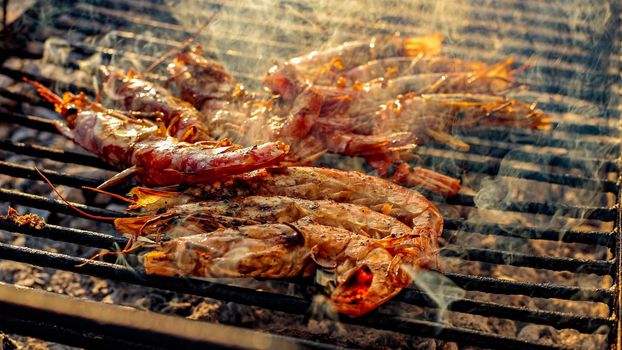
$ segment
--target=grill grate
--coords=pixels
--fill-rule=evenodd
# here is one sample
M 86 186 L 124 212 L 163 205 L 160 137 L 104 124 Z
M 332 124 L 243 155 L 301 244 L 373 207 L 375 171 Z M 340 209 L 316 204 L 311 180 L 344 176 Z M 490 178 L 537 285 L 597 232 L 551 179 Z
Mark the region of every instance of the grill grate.
M 472 146 L 467 153 L 451 151 L 440 145 L 427 145 L 420 150 L 424 164 L 453 176 L 474 173 L 481 175 L 500 176 L 592 191 L 618 198 L 619 187 L 611 175 L 620 171 L 615 159 L 620 153 L 618 130 L 612 122 L 618 122 L 617 98 L 611 87 L 618 82 L 617 73 L 612 73 L 608 56 L 619 50 L 619 10 L 612 1 L 610 30 L 593 37 L 571 37 L 568 33 L 579 30 L 587 36 L 591 29 L 565 21 L 563 9 L 545 4 L 502 0 L 499 9 L 486 8 L 485 1 L 472 1 L 483 6 L 469 13 L 470 21 L 462 30 L 471 34 L 468 38 L 448 48 L 447 52 L 468 58 L 495 59 L 488 51 L 489 22 L 495 19 L 499 31 L 513 40 L 504 46 L 503 54 L 516 56 L 519 63 L 526 63 L 532 54 L 543 59 L 538 65 L 539 74 L 556 79 L 523 79 L 533 91 L 552 98 L 540 104 L 544 110 L 561 113 L 582 111 L 593 116 L 581 121 L 555 121 L 553 133 L 531 133 L 520 130 L 489 130 L 468 132 L 461 135 Z M 449 242 L 458 241 L 461 233 L 551 241 L 608 248 L 616 258 L 599 260 L 525 254 L 503 250 L 448 246 L 441 254 L 447 258 L 459 258 L 465 261 L 613 277 L 613 288 L 584 288 L 551 283 L 534 283 L 457 273 L 445 272 L 445 276 L 467 291 L 606 304 L 611 312 L 607 318 L 560 312 L 447 296 L 449 311 L 577 330 L 582 333 L 600 332 L 605 326 L 609 331 L 609 341 L 614 344 L 617 331 L 620 238 L 616 231 L 574 231 L 556 227 L 521 227 L 492 223 L 473 223 L 466 219 L 448 217 L 443 237 Z M 9 53 L 11 57 L 40 58 L 43 53 L 43 42 L 51 35 L 69 39 L 71 54 L 65 68 L 78 69 L 77 61 L 96 53 L 102 54 L 106 63 L 122 56 L 149 65 L 156 60 L 156 53 L 180 46 L 181 40 L 191 35 L 171 17 L 168 7 L 156 1 L 88 0 L 69 5 L 53 0 L 52 25 L 41 31 L 31 27 L 38 23 L 40 11 L 51 3 L 41 2 L 30 10 L 13 26 L 28 34 L 25 43 Z M 309 299 L 208 281 L 149 276 L 128 267 L 100 261 L 78 267 L 85 259 L 71 255 L 0 243 L 0 259 L 9 260 L 113 280 L 254 306 L 299 315 L 307 313 L 312 303 Z M 565 349 L 563 345 L 548 345 L 442 323 L 378 311 L 361 318 L 340 318 L 344 323 L 411 335 L 434 338 L 489 348 L 518 349 Z M 505 205 L 488 208 L 517 213 L 591 220 L 618 225 L 620 212 L 614 207 L 604 204 L 589 206 L 566 205 L 562 203 L 513 200 Z M 126 239 L 102 233 L 50 225 L 39 231 L 0 219 L 1 230 L 105 249 L 126 244 Z M 91 155 L 50 147 L 0 140 L 0 150 L 14 154 L 110 170 L 109 166 Z M 414 13 L 408 19 L 389 8 L 377 24 L 370 24 L 376 32 L 426 33 L 426 15 Z M 71 215 L 76 215 L 64 202 L 4 188 L 0 192 L 0 201 Z M 243 67 L 255 67 L 267 58 L 233 50 L 223 51 L 215 45 L 206 51 L 224 62 L 238 62 L 236 75 L 252 86 L 259 78 Z M 18 80 L 24 77 L 71 91 L 90 90 L 71 81 L 5 65 L 0 67 L 0 76 Z M 0 120 L 18 127 L 56 133 L 52 121 L 20 111 L 4 109 L 0 104 Z M 98 185 L 103 180 L 44 170 L 44 174 L 57 184 L 78 188 Z M 390 303 L 400 302 L 435 309 L 435 302 L 416 288 L 407 288 Z M 14 162 L 0 161 L 0 174 L 40 181 L 34 169 Z M 466 193 L 446 199 L 427 193 L 436 203 L 452 208 L 476 208 L 476 195 Z M 37 99 L 1 88 L 0 97 L 25 106 L 48 106 Z M 291 56 L 299 52 L 292 43 L 267 40 L 262 43 L 283 56 Z M 87 37 L 112 32 L 121 44 L 111 48 L 92 43 Z M 91 214 L 103 216 L 120 216 L 124 214 L 92 206 L 74 203 L 79 208 Z M 221 33 L 215 39 L 231 41 L 232 47 L 242 47 L 253 39 Z M 518 161 L 531 165 L 547 165 L 547 171 L 510 167 L 507 161 Z M 515 18 L 515 10 L 523 13 L 521 24 L 530 30 L 519 30 L 506 23 Z M 585 85 L 578 90 L 567 83 L 577 77 L 577 72 L 584 72 Z M 300 347 L 322 347 L 327 344 L 298 339 L 289 340 Z M 227 3 L 207 1 L 204 8 L 214 11 L 226 9 Z M 238 18 L 254 28 L 266 26 L 266 21 L 252 18 Z M 48 332 L 25 328 L 20 331 L 42 337 L 51 337 Z M 292 24 L 292 31 L 305 35 L 314 29 Z M 308 281 L 282 281 L 304 288 Z M 246 3 L 246 10 L 261 10 L 254 3 Z M 562 149 L 565 153 L 546 152 L 550 148 Z M 330 24 L 342 25 L 339 18 L 332 18 Z M 143 47 L 148 48 L 146 53 L 134 51 Z M 584 152 L 576 155 L 570 152 L 578 149 Z M 7 329 L 12 329 L 9 323 L 1 323 Z

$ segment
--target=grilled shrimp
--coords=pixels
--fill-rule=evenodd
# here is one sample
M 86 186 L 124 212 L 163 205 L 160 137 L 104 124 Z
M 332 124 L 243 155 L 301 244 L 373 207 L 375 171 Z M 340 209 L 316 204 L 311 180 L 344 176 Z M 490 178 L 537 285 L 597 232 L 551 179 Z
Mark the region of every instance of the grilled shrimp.
M 418 193 L 382 179 L 354 172 L 309 167 L 268 168 L 225 181 L 192 188 L 180 193 L 140 188 L 132 189 L 136 202 L 132 209 L 141 209 L 148 213 L 137 217 L 117 219 L 115 225 L 120 232 L 131 235 L 144 235 L 157 241 L 166 236 L 160 248 L 145 255 L 144 263 L 147 273 L 204 277 L 253 277 L 276 278 L 312 275 L 317 268 L 333 275 L 330 297 L 338 312 L 353 316 L 360 316 L 383 304 L 411 282 L 412 272 L 420 268 L 438 268 L 438 240 L 444 222 L 437 208 Z
M 144 265 L 147 273 L 171 276 L 175 275 L 205 277 L 248 277 L 279 278 L 312 275 L 317 268 L 333 273 L 335 289 L 329 294 L 337 312 L 353 316 L 361 316 L 383 304 L 411 282 L 410 274 L 405 269 L 405 265 L 415 270 L 425 260 L 428 247 L 416 236 L 382 239 L 371 239 L 339 228 L 318 225 L 308 220 L 302 220 L 293 224 L 275 224 L 242 226 L 235 228 L 224 228 L 202 234 L 178 238 L 164 243 L 161 249 L 147 253 L 144 257 Z
M 401 95 L 406 94 L 429 94 L 452 93 L 487 94 L 497 94 L 510 88 L 515 84 L 514 79 L 509 73 L 508 67 L 500 68 L 503 62 L 488 69 L 472 72 L 428 73 L 396 77 L 391 79 L 380 78 L 364 83 L 358 83 L 351 87 L 314 86 L 315 90 L 325 98 L 320 115 L 324 117 L 340 118 L 365 114 L 373 114 L 383 105 Z
M 284 158 L 289 147 L 279 142 L 268 143 L 257 146 L 243 148 L 226 140 L 221 142 L 209 141 L 191 144 L 167 136 L 165 131 L 155 123 L 142 119 L 136 120 L 118 111 L 105 109 L 101 105 L 89 101 L 83 93 L 76 95 L 67 92 L 61 98 L 37 82 L 29 82 L 37 87 L 39 94 L 54 105 L 57 112 L 63 117 L 64 121 L 56 121 L 57 128 L 65 136 L 110 164 L 124 171 L 112 179 L 114 182 L 131 175 L 136 175 L 142 183 L 148 186 L 163 186 L 177 184 L 186 184 L 213 180 L 249 171 L 276 164 Z
M 113 84 L 113 99 L 121 100 L 127 111 L 137 113 L 137 116 L 149 116 L 153 119 L 161 118 L 167 128 L 168 134 L 180 141 L 193 142 L 213 140 L 210 129 L 199 112 L 189 103 L 174 96 L 163 87 L 135 76 L 134 72 L 130 72 L 126 75 L 118 72 L 113 74 L 108 74 L 108 84 Z
M 363 83 L 374 80 L 379 78 L 390 79 L 401 76 L 406 76 L 430 73 L 442 73 L 473 72 L 485 70 L 489 67 L 483 62 L 461 60 L 446 56 L 433 56 L 420 54 L 414 57 L 391 57 L 370 61 L 344 72 L 343 76 L 347 85 L 353 85 L 357 83 Z M 340 82 L 335 81 L 332 85 Z
M 117 219 L 115 225 L 117 231 L 134 237 L 143 236 L 155 241 L 161 241 L 160 234 L 163 230 L 163 226 L 174 226 L 166 230 L 169 234 L 168 238 L 197 234 L 224 226 L 228 227 L 244 225 L 278 223 L 294 223 L 303 218 L 308 218 L 321 225 L 343 228 L 357 234 L 372 238 L 399 237 L 411 234 L 411 228 L 395 218 L 374 211 L 364 206 L 347 203 L 339 203 L 329 200 L 310 200 L 280 196 L 248 196 L 248 197 L 190 203 L 176 206 L 162 213 Z
M 174 60 L 166 67 L 170 75 L 167 84 L 175 86 L 179 92 L 179 96 L 184 100 L 192 104 L 196 109 L 201 110 L 205 107 L 212 108 L 203 105 L 214 100 L 229 100 L 232 96 L 240 97 L 245 94 L 245 90 L 243 86 L 237 83 L 233 77 L 228 73 L 222 65 L 212 60 L 205 58 L 201 47 L 197 45 L 179 53 Z
M 389 103 L 379 111 L 377 119 L 373 119 L 374 125 L 374 132 L 381 132 L 403 130 L 407 130 L 412 132 L 422 139 L 427 138 L 425 133 L 429 130 L 441 131 L 454 129 L 463 130 L 494 126 L 527 128 L 534 129 L 547 129 L 550 125 L 550 117 L 536 109 L 536 105 L 500 96 L 476 94 L 426 94 L 422 95 L 408 94 Z
M 347 42 L 334 48 L 319 52 L 314 51 L 306 55 L 290 59 L 287 63 L 272 67 L 264 81 L 264 85 L 288 100 L 299 92 L 299 85 L 287 78 L 291 69 L 298 71 L 301 79 L 319 85 L 326 85 L 335 80 L 335 76 L 340 76 L 351 69 L 377 59 L 392 57 L 415 57 L 419 55 L 436 55 L 440 52 L 442 37 L 439 33 L 425 36 L 415 37 L 385 36 L 381 37 L 375 37 L 368 41 Z
M 536 130 L 546 130 L 550 127 L 551 117 L 536 109 L 536 105 L 495 95 L 462 93 L 446 94 L 427 94 L 407 93 L 383 105 L 376 112 L 369 111 L 373 104 L 369 104 L 366 99 L 360 99 L 360 104 L 356 100 L 340 101 L 328 108 L 335 110 L 346 110 L 351 115 L 335 114 L 317 119 L 315 127 L 324 139 L 328 149 L 333 152 L 369 157 L 383 154 L 383 152 L 362 152 L 352 147 L 348 135 L 357 134 L 370 138 L 375 135 L 402 135 L 413 143 L 418 145 L 430 142 L 442 143 L 458 149 L 468 150 L 468 145 L 450 135 L 448 131 L 469 130 L 487 127 L 512 127 Z M 389 152 L 384 152 L 385 158 L 396 158 Z M 323 108 L 327 107 L 326 102 Z
M 357 172 L 315 167 L 289 167 L 287 168 L 271 168 L 209 184 L 204 184 L 188 189 L 183 192 L 159 191 L 137 187 L 132 190 L 131 195 L 136 199 L 132 209 L 152 212 L 187 203 L 252 195 L 271 196 L 285 196 L 310 200 L 331 200 L 341 203 L 350 203 L 364 206 L 374 211 L 392 216 L 415 230 L 427 230 L 433 233 L 433 241 L 440 237 L 443 226 L 443 218 L 436 206 L 415 190 L 406 188 L 386 180 Z

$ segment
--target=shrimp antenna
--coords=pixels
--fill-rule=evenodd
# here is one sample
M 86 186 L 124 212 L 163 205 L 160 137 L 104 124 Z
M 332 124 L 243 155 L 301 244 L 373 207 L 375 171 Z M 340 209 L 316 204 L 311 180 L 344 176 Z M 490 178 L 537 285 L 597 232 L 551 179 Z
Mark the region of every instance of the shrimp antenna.
M 536 61 L 536 60 L 535 56 L 532 55 L 526 60 L 524 64 L 515 69 L 510 71 L 510 75 L 512 75 L 512 76 L 527 70 L 528 69 L 535 65 Z
M 48 88 L 38 82 L 30 80 L 26 77 L 22 77 L 23 81 L 35 87 L 39 95 L 48 102 L 52 103 L 56 106 L 60 106 L 63 104 L 63 100 L 56 94 Z
M 108 255 L 124 255 L 129 253 L 139 248 L 146 246 L 147 245 L 143 242 L 139 242 L 128 247 L 126 246 L 123 250 L 116 252 L 118 251 L 113 251 L 103 250 L 88 259 L 84 262 L 80 264 L 76 265 L 76 267 L 82 267 L 93 261 L 98 258 L 101 257 Z
M 133 200 L 117 194 L 103 190 L 104 189 L 95 188 L 87 186 L 82 186 L 81 188 L 95 192 L 107 195 L 125 202 L 132 204 L 136 204 L 137 203 Z
M 45 175 L 36 167 L 33 168 L 41 177 L 51 188 L 61 200 L 73 210 L 84 216 L 96 220 L 113 221 L 119 218 L 113 217 L 107 217 L 89 214 L 78 208 L 73 204 L 64 198 L 57 189 Z
M 48 178 L 36 167 L 34 167 L 35 170 L 52 189 L 60 198 L 64 202 L 72 209 L 84 216 L 93 219 L 100 220 L 113 221 L 119 218 L 98 216 L 89 214 L 81 210 L 71 203 L 64 198 L 58 191 Z M 124 255 L 132 251 L 145 245 L 144 243 L 133 244 L 134 240 L 130 239 L 128 243 L 124 249 L 118 252 L 102 251 L 96 254 L 84 262 L 80 264 L 76 265 L 76 267 L 82 267 L 100 257 L 108 255 Z

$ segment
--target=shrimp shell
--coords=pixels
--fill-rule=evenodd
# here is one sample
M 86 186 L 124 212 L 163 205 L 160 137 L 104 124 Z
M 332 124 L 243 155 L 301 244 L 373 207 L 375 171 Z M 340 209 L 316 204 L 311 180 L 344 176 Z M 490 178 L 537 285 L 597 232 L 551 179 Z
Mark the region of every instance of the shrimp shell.
M 144 257 L 144 265 L 147 273 L 171 276 L 220 277 L 247 277 L 280 278 L 312 275 L 319 268 L 333 274 L 336 287 L 331 293 L 330 298 L 337 311 L 352 316 L 360 316 L 378 307 L 397 294 L 412 281 L 406 269 L 413 270 L 424 264 L 431 248 L 419 237 L 403 237 L 395 239 L 379 240 L 361 236 L 340 228 L 319 225 L 302 220 L 293 224 L 275 224 L 243 226 L 235 228 L 224 228 L 202 234 L 177 238 L 164 243 L 162 248 L 148 253 Z

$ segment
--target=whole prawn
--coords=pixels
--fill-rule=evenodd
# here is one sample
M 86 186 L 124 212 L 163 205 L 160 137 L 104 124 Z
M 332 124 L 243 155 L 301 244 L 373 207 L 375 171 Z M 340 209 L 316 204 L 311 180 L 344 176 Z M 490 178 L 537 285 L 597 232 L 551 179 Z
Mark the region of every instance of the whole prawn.
M 413 156 L 402 147 L 405 140 L 412 145 L 434 142 L 448 145 L 453 148 L 467 151 L 469 145 L 451 135 L 450 131 L 490 127 L 512 127 L 545 130 L 550 128 L 551 117 L 536 109 L 536 105 L 496 95 L 511 88 L 515 82 L 514 75 L 528 66 L 512 69 L 513 62 L 510 58 L 490 66 L 477 62 L 461 61 L 434 55 L 439 52 L 422 50 L 414 57 L 405 54 L 392 56 L 378 55 L 379 59 L 354 67 L 351 62 L 361 63 L 354 59 L 343 65 L 341 49 L 329 49 L 320 54 L 315 52 L 301 58 L 294 58 L 284 65 L 273 68 L 264 79 L 265 86 L 286 101 L 295 97 L 299 90 L 311 86 L 323 96 L 323 106 L 312 131 L 329 152 L 364 157 L 368 163 L 379 175 L 408 186 L 419 186 L 447 195 L 455 194 L 460 188 L 459 181 L 419 167 L 413 169 L 406 161 Z M 373 139 L 398 146 L 384 153 L 380 147 L 369 148 Z M 326 61 L 340 63 L 331 65 L 331 70 L 324 69 Z M 433 73 L 422 73 L 424 69 L 431 69 Z M 309 67 L 316 62 L 315 70 Z M 316 55 L 323 58 L 316 61 Z
M 301 79 L 317 85 L 330 85 L 337 77 L 341 77 L 344 72 L 377 59 L 392 57 L 416 57 L 422 55 L 437 55 L 440 51 L 443 37 L 439 33 L 416 37 L 392 35 L 373 37 L 369 40 L 347 42 L 336 47 L 327 49 L 323 51 L 314 51 L 308 54 L 290 59 L 285 64 L 273 66 L 264 82 L 265 86 L 272 86 L 273 91 L 277 90 L 280 95 L 288 101 L 300 92 L 300 81 L 289 79 L 292 70 L 299 72 Z
M 212 180 L 245 172 L 276 164 L 284 158 L 288 150 L 288 146 L 279 142 L 266 143 L 261 145 L 243 148 L 228 141 L 207 141 L 193 144 L 179 141 L 167 135 L 166 130 L 149 120 L 135 119 L 118 111 L 105 109 L 101 105 L 89 101 L 83 93 L 76 95 L 67 92 L 61 98 L 39 83 L 28 81 L 36 87 L 40 95 L 53 104 L 64 120 L 55 122 L 58 130 L 65 136 L 110 164 L 124 171 L 105 183 L 107 185 L 119 181 L 127 176 L 136 175 L 141 182 L 148 186 L 163 186 L 177 184 L 186 184 Z
M 410 226 L 430 227 L 440 235 L 444 221 L 437 207 L 416 190 L 407 188 L 387 180 L 355 171 L 316 167 L 291 166 L 269 168 L 234 176 L 209 183 L 205 183 L 185 189 L 181 193 L 173 188 L 166 190 L 155 190 L 136 186 L 130 193 L 136 203 L 129 208 L 135 210 L 157 211 L 172 206 L 193 202 L 255 195 L 268 196 L 283 196 L 313 200 L 331 200 L 341 203 L 352 203 L 365 206 L 375 211 L 392 216 Z
M 130 192 L 134 202 L 130 209 L 150 213 L 164 211 L 174 206 L 208 200 L 234 198 L 252 195 L 267 196 L 284 196 L 309 200 L 330 200 L 341 203 L 348 203 L 360 205 L 380 213 L 393 217 L 412 228 L 414 232 L 422 231 L 430 235 L 421 237 L 430 248 L 431 260 L 438 265 L 438 240 L 443 230 L 443 217 L 436 206 L 415 190 L 406 188 L 387 180 L 357 172 L 315 167 L 289 167 L 285 168 L 269 168 L 208 184 L 192 187 L 181 192 L 156 190 L 137 187 Z
M 340 228 L 318 225 L 309 220 L 303 219 L 293 224 L 270 224 L 223 228 L 201 234 L 177 238 L 163 243 L 161 249 L 147 253 L 144 257 L 144 265 L 147 273 L 171 276 L 175 275 L 205 277 L 247 277 L 280 278 L 302 276 L 311 276 L 318 268 L 333 274 L 334 289 L 330 294 L 330 298 L 337 312 L 357 317 L 373 310 L 387 301 L 411 282 L 411 275 L 426 258 L 427 248 L 416 236 L 381 239 L 368 238 Z
M 474 61 L 462 60 L 451 57 L 439 55 L 426 55 L 422 53 L 414 57 L 389 57 L 370 61 L 348 70 L 344 70 L 342 76 L 345 80 L 340 78 L 325 85 L 336 85 L 340 83 L 345 83 L 345 86 L 351 86 L 360 83 L 364 83 L 381 78 L 388 79 L 403 76 L 408 76 L 433 73 L 448 73 L 471 72 L 483 71 L 488 69 L 488 65 L 480 61 Z
M 311 200 L 299 198 L 282 196 L 260 196 L 252 195 L 245 197 L 237 197 L 220 200 L 209 200 L 178 205 L 172 207 L 165 211 L 150 215 L 141 215 L 137 217 L 122 218 L 115 220 L 115 226 L 118 232 L 134 237 L 143 236 L 155 241 L 161 241 L 161 227 L 174 221 L 175 231 L 169 230 L 169 238 L 201 233 L 203 231 L 216 229 L 222 226 L 232 226 L 275 223 L 293 223 L 305 217 L 312 219 L 315 223 L 327 226 L 343 228 L 355 233 L 371 238 L 400 237 L 411 234 L 411 228 L 395 218 L 372 210 L 364 206 L 350 203 L 340 203 L 329 200 Z

